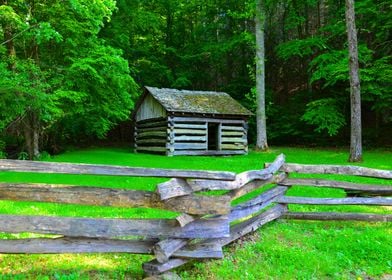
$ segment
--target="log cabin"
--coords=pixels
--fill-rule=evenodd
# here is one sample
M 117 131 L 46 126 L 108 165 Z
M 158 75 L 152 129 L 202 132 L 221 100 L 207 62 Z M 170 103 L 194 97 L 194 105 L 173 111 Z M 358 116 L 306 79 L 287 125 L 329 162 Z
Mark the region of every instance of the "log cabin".
M 165 154 L 169 156 L 180 155 L 230 155 L 247 154 L 248 150 L 247 134 L 248 130 L 248 119 L 253 114 L 241 105 L 228 94 L 223 92 L 182 90 L 151 87 L 145 87 L 144 92 L 137 103 L 133 115 L 135 126 L 134 142 L 136 152 Z

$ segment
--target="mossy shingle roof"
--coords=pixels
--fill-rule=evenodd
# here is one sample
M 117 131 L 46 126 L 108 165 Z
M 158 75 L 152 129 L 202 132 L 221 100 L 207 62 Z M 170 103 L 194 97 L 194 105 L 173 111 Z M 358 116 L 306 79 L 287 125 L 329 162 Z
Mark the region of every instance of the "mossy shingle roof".
M 191 113 L 224 115 L 236 115 L 249 116 L 253 114 L 245 108 L 225 92 L 201 91 L 197 91 L 181 90 L 164 88 L 146 87 L 147 91 L 169 112 Z

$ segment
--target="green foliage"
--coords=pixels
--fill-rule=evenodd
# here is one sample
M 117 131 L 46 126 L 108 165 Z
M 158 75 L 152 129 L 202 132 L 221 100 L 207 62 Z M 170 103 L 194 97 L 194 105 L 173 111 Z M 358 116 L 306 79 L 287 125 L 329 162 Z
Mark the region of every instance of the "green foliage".
M 254 29 L 255 1 L 192 0 L 188 1 L 174 0 L 132 0 L 72 0 L 68 1 L 56 0 L 14 0 L 0 6 L 0 129 L 4 134 L 16 136 L 19 150 L 26 149 L 21 144 L 27 127 L 35 127 L 41 138 L 40 144 L 44 149 L 72 142 L 90 142 L 96 138 L 104 138 L 117 123 L 128 118 L 141 85 L 192 89 L 226 91 L 250 109 L 254 109 L 254 95 L 248 95 L 255 82 L 255 42 Z M 334 109 L 342 114 L 349 105 L 348 92 L 348 64 L 344 15 L 344 3 L 340 1 L 293 0 L 281 1 L 264 0 L 266 12 L 266 66 L 268 133 L 272 141 L 299 143 L 344 143 L 348 123 L 324 119 L 304 121 L 303 116 L 315 111 L 319 100 L 337 99 Z M 358 0 L 356 4 L 356 18 L 360 48 L 361 87 L 364 113 L 367 117 L 364 121 L 364 130 L 378 138 L 392 123 L 391 63 L 390 32 L 392 24 L 390 1 Z M 250 135 L 253 143 L 254 123 L 252 119 Z M 329 139 L 318 131 L 326 132 L 334 138 Z M 337 114 L 336 120 L 348 118 Z
M 318 127 L 314 131 L 320 132 L 326 130 L 331 137 L 337 134 L 340 128 L 342 128 L 346 123 L 344 115 L 340 112 L 339 107 L 335 99 L 330 98 L 326 98 L 313 101 L 307 104 L 305 112 L 301 119 L 307 123 Z
M 366 68 L 362 69 L 361 74 L 361 81 L 363 81 L 362 92 L 364 101 L 372 102 L 372 109 L 382 114 L 389 115 L 392 104 L 392 93 L 390 89 L 392 78 L 392 56 L 388 56 L 375 60 L 371 61 Z M 392 122 L 392 116 L 388 116 L 390 117 L 385 118 L 385 121 Z
M 300 3 L 296 1 L 287 1 L 288 7 L 292 7 L 287 17 L 285 26 L 287 39 L 279 42 L 275 49 L 277 57 L 281 60 L 282 68 L 291 69 L 284 74 L 291 84 L 289 88 L 294 88 L 293 92 L 300 92 L 301 84 L 308 83 L 309 97 L 299 101 L 302 105 L 308 103 L 306 111 L 300 119 L 316 127 L 315 132 L 327 131 L 330 136 L 336 136 L 347 125 L 345 121 L 346 117 L 342 112 L 350 105 L 348 96 L 349 92 L 349 70 L 347 40 L 344 13 L 344 4 L 336 2 L 329 2 L 327 7 L 320 4 L 316 10 L 320 12 L 319 16 L 319 28 L 312 28 L 309 11 L 315 7 L 317 1 L 304 1 Z M 380 127 L 389 128 L 391 121 L 390 117 L 392 108 L 390 87 L 391 75 L 391 49 L 386 46 L 389 34 L 385 26 L 392 26 L 392 19 L 386 15 L 391 12 L 391 6 L 385 1 L 363 0 L 356 2 L 356 20 L 358 31 L 361 88 L 364 114 L 384 117 L 377 117 L 377 128 L 373 130 L 373 135 Z M 364 132 L 374 127 L 374 122 L 368 122 L 364 119 Z M 289 105 L 285 104 L 283 109 L 290 114 L 296 113 L 290 109 Z M 281 32 L 277 30 L 275 36 Z M 293 119 L 289 122 L 297 121 Z
M 319 37 L 312 37 L 300 40 L 300 39 L 293 40 L 280 44 L 277 48 L 277 53 L 278 57 L 283 58 L 281 59 L 287 60 L 293 57 L 297 56 L 301 58 L 307 57 L 313 55 L 319 51 L 324 50 L 328 48 L 326 44 L 326 39 L 318 36 Z
M 104 25 L 109 21 L 117 3 L 111 0 L 74 0 L 66 2 L 55 0 L 49 5 L 44 1 L 13 2 L 9 5 L 2 5 L 0 9 L 0 38 L 9 39 L 0 50 L 1 59 L 5 62 L 0 63 L 0 73 L 2 77 L 0 81 L 0 106 L 1 112 L 0 131 L 10 127 L 16 136 L 26 135 L 27 130 L 35 130 L 40 137 L 51 138 L 61 140 L 72 137 L 103 137 L 115 124 L 128 118 L 137 92 L 137 87 L 131 76 L 128 64 L 121 51 L 110 46 L 103 40 L 99 38 L 99 33 Z
M 42 22 L 36 27 L 38 28 L 34 28 L 30 35 L 36 42 L 39 45 L 49 42 L 53 40 L 57 43 L 62 42 L 63 38 L 60 33 L 55 30 L 51 25 L 50 23 L 46 22 Z
M 372 109 L 378 112 L 385 113 L 392 105 L 391 98 L 392 100 L 391 92 L 389 89 L 389 85 L 392 78 L 392 70 L 390 66 L 392 60 L 390 55 L 379 59 L 374 59 L 374 52 L 365 45 L 361 45 L 359 48 L 359 58 L 361 66 L 360 71 L 362 98 L 363 101 L 373 102 Z M 322 80 L 324 89 L 339 84 L 348 85 L 348 58 L 346 50 L 335 50 L 320 55 L 313 59 L 310 65 L 312 73 L 311 82 L 315 83 Z
M 321 81 L 324 82 L 324 87 L 332 86 L 339 82 L 348 83 L 349 76 L 348 61 L 348 54 L 347 50 L 333 50 L 322 54 L 313 59 L 310 65 L 312 71 L 311 82 Z
M 58 97 L 62 99 L 66 98 L 72 104 L 78 105 L 75 107 L 67 107 L 66 126 L 71 126 L 71 130 L 76 127 L 82 131 L 77 134 L 84 135 L 96 135 L 101 138 L 112 128 L 117 121 L 126 120 L 129 116 L 133 103 L 131 94 L 136 92 L 137 86 L 129 74 L 129 70 L 127 62 L 121 58 L 121 52 L 111 47 L 98 46 L 94 49 L 89 49 L 83 58 L 73 59 L 66 78 L 69 82 L 67 86 L 70 91 L 60 91 Z M 70 96 L 66 95 L 71 92 Z
M 23 113 L 25 107 L 24 102 L 20 102 L 19 100 L 15 100 L 15 94 L 12 92 L 13 88 L 13 83 L 12 79 L 14 78 L 8 70 L 6 63 L 0 63 L 0 75 L 2 78 L 0 81 L 0 130 L 4 129 L 15 119 Z
M 7 28 L 18 29 L 25 28 L 27 27 L 23 20 L 23 18 L 18 15 L 16 11 L 11 6 L 5 5 L 1 5 L 0 8 L 0 24 L 3 26 L 7 26 Z
M 29 159 L 29 154 L 27 152 L 23 151 L 19 153 L 17 159 L 20 160 L 25 160 Z
M 0 81 L 0 92 L 4 93 L 0 97 L 0 107 L 1 113 L 0 130 L 4 129 L 14 121 L 18 120 L 23 122 L 23 120 L 29 112 L 37 112 L 40 116 L 43 125 L 51 123 L 55 117 L 59 113 L 59 109 L 54 104 L 48 91 L 50 87 L 45 73 L 35 64 L 33 60 L 27 60 L 23 61 L 19 61 L 14 70 L 10 71 L 4 63 L 0 64 L 0 71 L 4 77 Z

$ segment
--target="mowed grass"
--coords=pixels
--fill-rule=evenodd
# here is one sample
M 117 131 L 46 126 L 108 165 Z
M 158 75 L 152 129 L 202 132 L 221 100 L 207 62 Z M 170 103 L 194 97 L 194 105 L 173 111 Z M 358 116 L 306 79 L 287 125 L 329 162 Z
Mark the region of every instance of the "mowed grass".
M 361 279 L 392 279 L 392 223 L 335 222 L 287 221 L 280 220 L 269 224 L 240 241 L 225 248 L 225 259 L 195 262 L 177 270 L 183 279 Z M 134 154 L 130 149 L 110 148 L 93 148 L 89 149 L 71 151 L 49 159 L 55 162 L 71 162 L 186 169 L 221 170 L 239 172 L 263 167 L 264 162 L 271 162 L 280 153 L 285 153 L 287 162 L 313 164 L 347 164 L 347 150 L 325 150 L 290 148 L 272 148 L 269 152 L 263 153 L 252 152 L 246 156 L 220 157 L 167 157 L 154 155 Z M 143 279 L 141 264 L 153 257 L 127 254 L 66 254 L 62 255 L 0 255 L 0 279 Z M 39 203 L 0 201 L 0 214 L 65 216 L 118 218 L 174 218 L 176 213 L 151 209 L 132 209 Z M 0 176 L 0 182 L 25 182 L 48 183 L 147 190 L 154 190 L 157 183 L 166 179 L 99 176 L 16 173 L 2 172 Z M 381 213 L 391 213 L 391 207 L 340 206 L 293 206 L 289 210 L 298 211 L 347 211 Z M 380 150 L 365 152 L 364 156 L 365 160 L 360 166 L 384 169 L 392 169 L 392 152 Z M 289 195 L 323 197 L 343 197 L 344 193 L 338 190 L 303 187 L 296 187 L 289 191 Z M 391 181 L 347 176 L 325 176 L 334 179 L 343 179 L 351 182 L 376 183 L 391 185 Z M 23 234 L 0 234 L 0 238 L 24 238 L 34 236 L 23 232 Z M 268 186 L 236 201 L 238 203 L 258 194 L 271 186 Z

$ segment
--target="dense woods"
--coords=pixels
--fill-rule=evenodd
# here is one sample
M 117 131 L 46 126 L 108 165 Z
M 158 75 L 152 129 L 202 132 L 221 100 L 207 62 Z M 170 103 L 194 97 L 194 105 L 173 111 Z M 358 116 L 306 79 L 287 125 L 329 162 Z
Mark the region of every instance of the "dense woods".
M 327 0 L 231 1 L 132 0 L 68 0 L 0 0 L 0 156 L 39 158 L 42 152 L 57 153 L 69 145 L 79 145 L 100 139 L 130 141 L 132 136 L 128 119 L 143 85 L 183 89 L 225 91 L 255 113 L 257 105 L 256 90 L 256 35 L 255 28 L 256 4 L 263 3 L 265 51 L 265 97 L 268 144 L 345 145 L 350 144 L 350 90 L 348 45 L 345 16 L 345 1 Z M 358 32 L 358 51 L 362 100 L 362 133 L 365 146 L 391 145 L 390 137 L 392 127 L 391 10 L 390 1 L 358 0 L 355 4 L 355 21 Z M 250 143 L 256 143 L 255 119 L 249 129 Z

